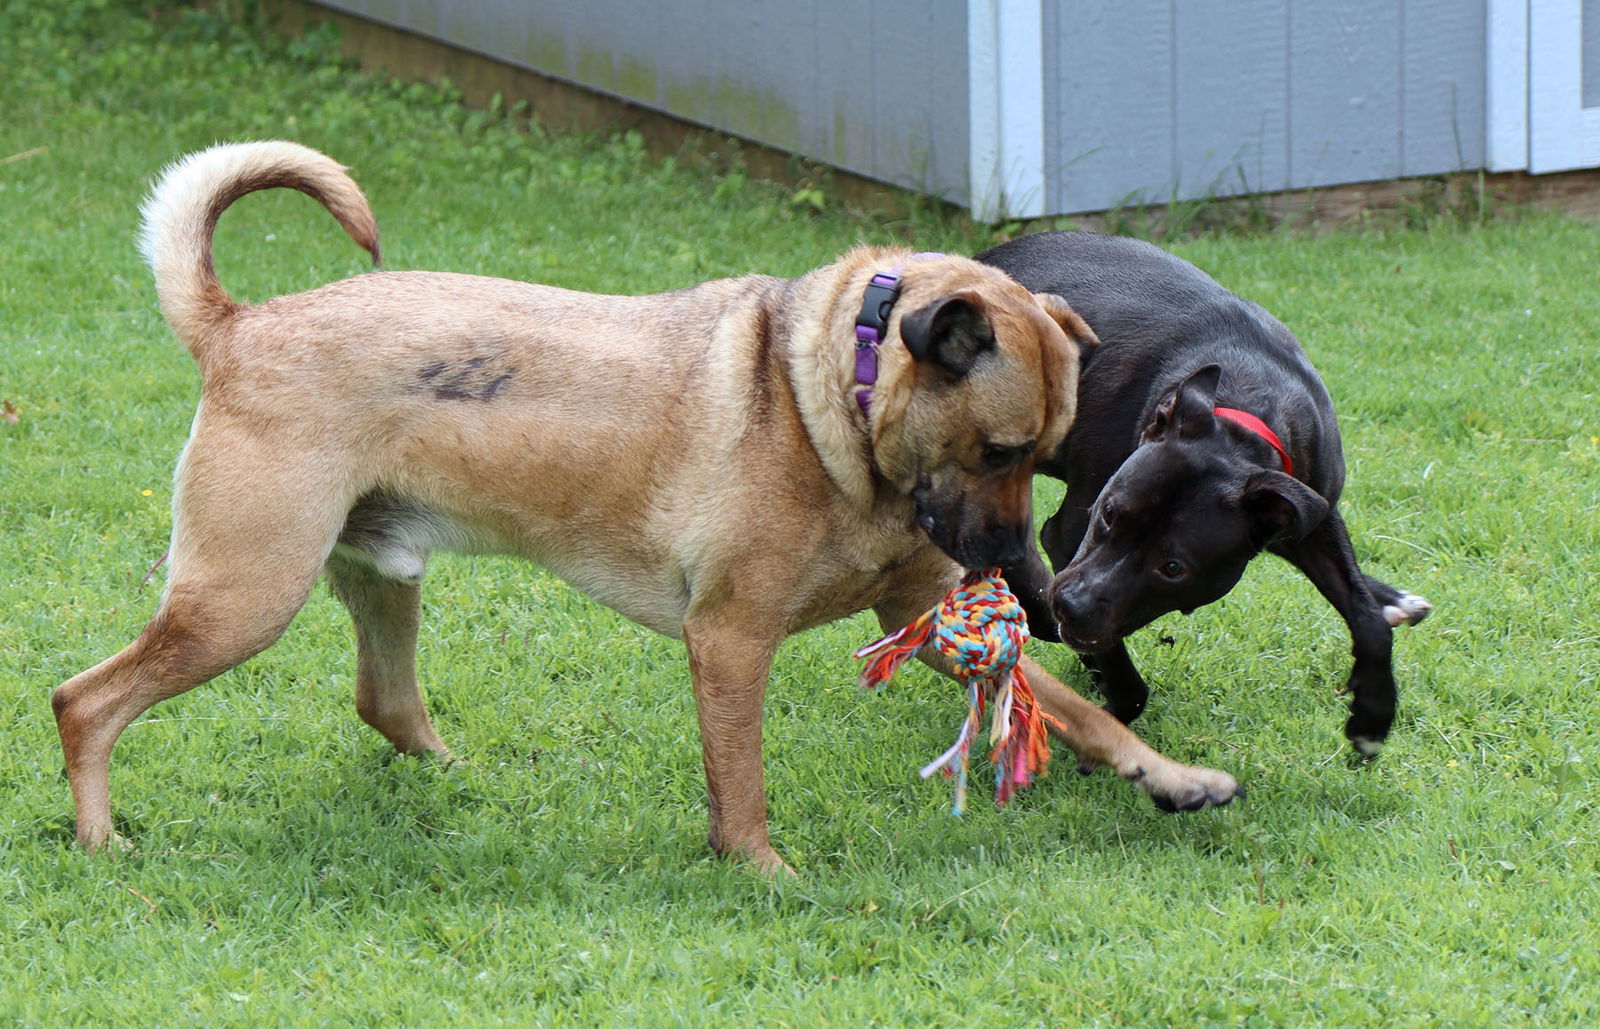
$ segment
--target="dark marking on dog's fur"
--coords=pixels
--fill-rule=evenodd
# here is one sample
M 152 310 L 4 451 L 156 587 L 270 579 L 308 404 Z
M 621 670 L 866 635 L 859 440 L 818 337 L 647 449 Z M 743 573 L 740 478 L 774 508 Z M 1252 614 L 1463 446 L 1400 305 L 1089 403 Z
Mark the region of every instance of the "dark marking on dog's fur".
M 492 363 L 496 358 L 482 356 L 458 362 L 437 362 L 420 369 L 417 374 L 418 385 L 412 392 L 432 392 L 435 399 L 442 401 L 488 402 L 494 400 L 519 370 L 515 367 L 501 369 Z

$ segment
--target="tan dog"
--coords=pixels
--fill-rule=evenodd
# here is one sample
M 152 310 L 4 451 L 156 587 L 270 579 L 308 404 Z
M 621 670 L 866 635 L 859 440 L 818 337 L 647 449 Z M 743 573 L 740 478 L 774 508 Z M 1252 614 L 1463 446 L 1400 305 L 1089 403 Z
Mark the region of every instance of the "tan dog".
M 413 673 L 421 578 L 434 549 L 522 554 L 641 624 L 686 642 L 699 713 L 713 849 L 782 869 L 768 839 L 760 744 L 763 694 L 773 653 L 790 633 L 871 607 L 890 630 L 936 603 L 960 570 L 1014 562 L 1028 544 L 1033 453 L 1055 449 L 1074 413 L 1078 340 L 1093 336 L 1062 302 L 1032 295 L 1003 274 L 965 259 L 865 248 L 793 281 L 750 275 L 650 297 L 598 296 L 506 280 L 430 272 L 372 273 L 249 307 L 229 299 L 212 269 L 212 232 L 223 210 L 249 191 L 288 186 L 315 196 L 376 259 L 378 231 L 364 196 L 333 160 L 291 142 L 220 145 L 171 166 L 146 205 L 143 241 L 165 315 L 202 370 L 203 394 L 176 477 L 169 580 L 156 614 L 134 644 L 58 688 L 52 697 L 77 810 L 79 842 L 93 851 L 113 837 L 107 774 L 114 740 L 143 711 L 237 665 L 277 640 L 323 571 L 355 620 L 358 713 L 403 752 L 448 754 L 431 723 Z M 1025 671 L 1082 763 L 1109 765 L 1170 809 L 1225 804 L 1238 790 L 1230 776 L 1169 761 L 1030 662 Z M 870 402 L 858 403 L 854 327 L 870 278 L 900 265 L 900 294 L 886 305 L 879 374 Z

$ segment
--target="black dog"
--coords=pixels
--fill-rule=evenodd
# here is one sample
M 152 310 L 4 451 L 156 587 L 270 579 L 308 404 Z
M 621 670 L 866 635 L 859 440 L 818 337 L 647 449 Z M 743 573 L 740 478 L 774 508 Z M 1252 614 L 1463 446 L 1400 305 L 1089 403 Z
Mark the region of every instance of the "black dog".
M 1297 566 L 1346 620 L 1353 640 L 1352 712 L 1344 731 L 1361 755 L 1376 756 L 1393 722 L 1397 694 L 1390 661 L 1392 627 L 1420 621 L 1432 609 L 1426 600 L 1362 574 L 1337 507 L 1345 472 L 1338 429 L 1328 393 L 1293 335 L 1264 309 L 1229 292 L 1192 265 L 1140 240 L 1063 231 L 1024 237 L 989 250 L 977 259 L 1005 270 L 1030 290 L 1059 294 L 1088 321 L 1101 342 L 1085 354 L 1077 418 L 1061 450 L 1035 467 L 1069 484 L 1063 505 L 1041 530 L 1044 549 L 1059 572 L 1051 582 L 1041 562 L 1006 571 L 1039 638 L 1062 640 L 1080 653 L 1115 715 L 1126 723 L 1141 714 L 1149 692 L 1121 639 L 1170 610 L 1189 612 L 1228 593 L 1254 555 L 1267 549 Z

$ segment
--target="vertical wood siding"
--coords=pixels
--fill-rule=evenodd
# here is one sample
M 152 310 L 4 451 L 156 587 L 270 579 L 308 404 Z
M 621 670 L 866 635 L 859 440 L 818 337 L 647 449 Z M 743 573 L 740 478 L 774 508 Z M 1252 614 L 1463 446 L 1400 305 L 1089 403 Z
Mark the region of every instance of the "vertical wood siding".
M 1092 211 L 1135 201 L 1154 202 L 1424 175 L 1481 167 L 1485 157 L 1485 10 L 1482 4 L 1453 0 L 1066 0 L 1047 7 L 1045 21 L 1048 161 L 1054 212 Z
M 317 0 L 333 8 L 430 37 L 714 128 L 861 174 L 961 202 L 967 197 L 966 9 L 964 0 L 814 0 L 802 4 L 777 0 L 675 0 L 669 3 L 611 0 Z
M 1050 213 L 1435 174 L 1486 166 L 1487 46 L 1486 0 L 1046 0 L 1041 5 L 1045 206 Z M 317 0 L 325 4 L 855 172 L 964 203 L 970 200 L 967 0 L 673 0 Z M 1592 23 L 1600 0 L 1584 0 L 1587 48 L 1600 34 Z

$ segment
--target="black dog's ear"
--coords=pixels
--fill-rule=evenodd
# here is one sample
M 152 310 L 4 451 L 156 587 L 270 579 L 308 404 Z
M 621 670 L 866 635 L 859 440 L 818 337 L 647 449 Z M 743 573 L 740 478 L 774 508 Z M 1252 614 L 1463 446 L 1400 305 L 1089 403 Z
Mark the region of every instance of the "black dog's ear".
M 1246 480 L 1240 499 L 1240 505 L 1250 519 L 1252 539 L 1259 548 L 1276 542 L 1300 539 L 1324 520 L 1329 512 L 1329 503 L 1309 487 L 1285 473 L 1274 471 L 1261 471 L 1253 474 Z
M 1214 412 L 1216 392 L 1220 381 L 1221 367 L 1212 363 L 1197 370 L 1181 383 L 1173 395 L 1162 403 L 1145 429 L 1142 438 L 1147 442 L 1168 438 L 1170 433 L 1175 432 L 1182 438 L 1197 438 L 1215 431 L 1217 424 Z
M 957 375 L 967 375 L 979 357 L 995 345 L 994 332 L 973 294 L 963 292 L 950 294 L 902 317 L 900 324 L 900 338 L 914 359 L 920 363 L 937 365 Z

